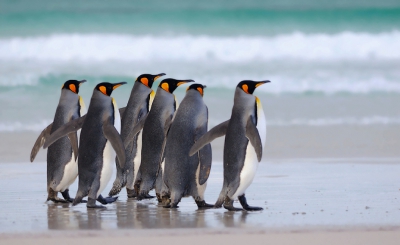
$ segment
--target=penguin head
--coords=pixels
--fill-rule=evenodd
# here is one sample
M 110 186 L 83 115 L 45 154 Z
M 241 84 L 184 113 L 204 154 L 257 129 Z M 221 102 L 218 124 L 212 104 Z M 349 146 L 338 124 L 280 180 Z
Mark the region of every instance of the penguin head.
M 99 83 L 95 88 L 95 90 L 97 90 L 104 94 L 105 95 L 110 96 L 113 90 L 114 90 L 120 86 L 124 84 L 126 84 L 126 82 L 114 83 L 102 82 L 104 83 Z
M 241 81 L 237 86 L 239 88 L 245 92 L 245 93 L 249 94 L 253 94 L 253 93 L 257 87 L 266 83 L 268 83 L 271 81 L 267 80 L 263 81 L 259 81 L 243 80 L 245 81 Z
M 191 90 L 195 90 L 199 92 L 201 95 L 202 97 L 204 93 L 204 91 L 203 91 L 205 87 L 206 89 L 206 86 L 201 84 L 194 84 L 190 85 L 187 89 L 187 91 Z
M 148 87 L 151 88 L 155 80 L 162 76 L 166 75 L 165 73 L 161 73 L 156 75 L 147 74 L 143 74 L 139 76 L 136 80 L 138 82 L 139 82 Z
M 159 85 L 159 87 L 166 91 L 170 93 L 173 93 L 177 87 L 183 84 L 191 82 L 194 82 L 194 80 L 187 79 L 183 80 L 178 80 L 170 78 L 166 78 L 168 79 L 164 79 Z
M 82 82 L 83 83 L 87 81 L 85 80 L 80 80 L 82 81 L 74 80 L 69 80 L 67 81 L 63 84 L 62 89 L 66 89 L 71 91 L 76 94 L 80 93 L 79 92 L 79 88 Z

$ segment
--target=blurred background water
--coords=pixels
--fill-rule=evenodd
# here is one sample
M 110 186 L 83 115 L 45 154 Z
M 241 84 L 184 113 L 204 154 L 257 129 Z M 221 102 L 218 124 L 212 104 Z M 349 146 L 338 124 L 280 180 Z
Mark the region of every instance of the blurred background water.
M 126 103 L 134 80 L 142 73 L 167 73 L 168 77 L 193 79 L 208 86 L 204 97 L 210 109 L 210 122 L 211 126 L 229 117 L 234 88 L 238 82 L 244 79 L 261 80 L 270 79 L 272 83 L 259 88 L 256 92 L 263 102 L 269 126 L 307 125 L 312 126 L 351 125 L 400 125 L 400 12 L 400 2 L 395 0 L 372 1 L 368 0 L 345 1 L 305 0 L 263 1 L 259 0 L 237 1 L 177 1 L 120 1 L 90 0 L 84 1 L 0 0 L 0 111 L 0 132 L 37 131 L 42 129 L 52 120 L 63 82 L 69 79 L 87 79 L 88 83 L 81 86 L 81 93 L 88 106 L 93 87 L 101 81 L 117 82 L 123 80 L 129 83 L 112 94 L 122 108 Z M 180 100 L 184 95 L 184 89 L 180 88 L 175 92 Z

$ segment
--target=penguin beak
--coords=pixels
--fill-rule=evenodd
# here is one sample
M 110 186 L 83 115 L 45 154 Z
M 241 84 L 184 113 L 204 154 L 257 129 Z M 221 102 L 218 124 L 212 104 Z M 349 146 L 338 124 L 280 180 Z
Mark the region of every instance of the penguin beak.
M 262 85 L 266 83 L 270 83 L 270 81 L 268 80 L 264 81 L 256 82 L 258 83 L 254 86 L 257 88 L 257 87 Z
M 188 80 L 183 80 L 177 83 L 177 86 L 181 86 L 180 85 L 192 82 L 194 82 L 194 80 L 190 80 L 192 79 Z
M 117 83 L 113 84 L 113 90 L 114 90 L 124 84 L 128 84 L 125 82 L 119 82 L 121 83 Z
M 165 73 L 161 73 L 156 75 L 155 74 L 154 81 L 158 79 L 160 77 L 166 75 Z
M 87 80 L 83 80 L 79 81 L 79 86 L 83 83 L 87 82 Z
M 205 85 L 203 85 L 203 89 L 206 88 L 208 87 Z

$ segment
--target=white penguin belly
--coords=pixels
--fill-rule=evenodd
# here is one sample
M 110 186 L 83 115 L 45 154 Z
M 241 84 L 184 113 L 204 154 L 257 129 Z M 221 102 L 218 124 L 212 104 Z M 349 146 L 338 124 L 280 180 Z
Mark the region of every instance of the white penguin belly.
M 113 168 L 115 159 L 115 155 L 116 155 L 109 141 L 107 141 L 106 145 L 103 152 L 103 164 L 100 177 L 100 187 L 97 193 L 97 196 L 99 196 L 103 190 L 104 190 L 111 178 L 113 172 Z
M 133 185 L 127 187 L 130 189 L 134 189 L 134 185 L 137 175 L 139 169 L 141 164 L 141 160 L 142 144 L 142 134 L 143 130 L 140 130 L 138 134 L 137 141 L 137 147 L 136 154 L 133 161 L 134 167 L 133 179 L 132 184 Z
M 245 159 L 243 168 L 240 174 L 240 183 L 238 188 L 234 194 L 231 198 L 235 199 L 239 196 L 245 193 L 246 190 L 250 185 L 254 179 L 259 162 L 258 162 L 256 153 L 254 148 L 249 141 L 247 146 L 246 151 Z M 266 122 L 265 115 L 260 102 L 258 98 L 256 98 L 257 106 L 257 127 L 261 140 L 263 149 L 264 148 L 266 139 Z
M 57 186 L 55 191 L 59 191 L 62 192 L 64 191 L 74 182 L 78 175 L 78 166 L 76 160 L 75 162 L 75 157 L 73 152 L 72 151 L 71 159 L 65 166 L 63 176 L 58 186 Z

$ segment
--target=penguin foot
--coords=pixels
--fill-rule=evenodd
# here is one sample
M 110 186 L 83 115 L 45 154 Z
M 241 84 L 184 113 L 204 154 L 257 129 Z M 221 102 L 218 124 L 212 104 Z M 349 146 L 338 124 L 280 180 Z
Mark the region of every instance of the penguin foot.
M 242 195 L 238 197 L 238 198 L 243 208 L 247 211 L 259 211 L 264 209 L 261 207 L 249 206 L 245 197 L 245 194 Z
M 105 206 L 101 205 L 96 205 L 96 199 L 90 198 L 89 196 L 87 204 L 87 208 L 100 209 L 106 208 Z
M 154 198 L 156 196 L 152 196 L 145 192 L 145 193 L 142 194 L 142 193 L 137 196 L 137 200 L 150 199 Z
M 74 199 L 70 197 L 69 193 L 69 189 L 64 190 L 66 191 L 61 192 L 62 195 L 65 200 L 66 201 L 71 203 L 75 200 Z
M 223 207 L 228 210 L 231 211 L 242 211 L 244 210 L 240 208 L 236 208 L 232 205 L 225 205 L 224 203 Z
M 97 201 L 98 201 L 103 204 L 105 205 L 108 204 L 115 202 L 118 198 L 118 196 L 116 197 L 107 197 L 105 198 L 101 196 L 103 195 L 99 195 L 98 199 L 97 197 Z
M 234 200 L 230 199 L 227 195 L 225 198 L 225 200 L 223 206 L 226 209 L 230 211 L 243 211 L 243 209 L 239 208 L 235 208 L 233 205 Z
M 94 209 L 106 209 L 106 207 L 102 205 L 98 205 L 94 204 L 96 205 L 87 205 L 87 208 Z
M 214 208 L 214 205 L 208 204 L 203 200 L 204 201 L 195 201 L 199 209 L 207 209 Z
M 247 211 L 260 211 L 264 209 L 262 207 L 248 206 L 243 208 Z
M 126 188 L 127 192 L 128 199 L 129 198 L 136 198 L 137 196 L 137 194 L 135 190 L 133 189 Z M 109 196 L 111 196 L 110 194 Z
M 47 201 L 51 201 L 55 203 L 71 203 L 67 200 L 65 200 L 57 197 L 53 198 L 55 197 L 51 198 L 48 198 Z
M 162 207 L 166 208 L 175 209 L 179 208 L 180 207 L 176 205 L 178 204 L 168 204 Z

